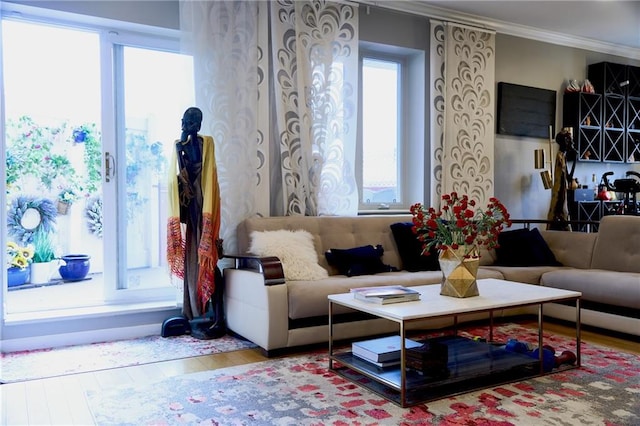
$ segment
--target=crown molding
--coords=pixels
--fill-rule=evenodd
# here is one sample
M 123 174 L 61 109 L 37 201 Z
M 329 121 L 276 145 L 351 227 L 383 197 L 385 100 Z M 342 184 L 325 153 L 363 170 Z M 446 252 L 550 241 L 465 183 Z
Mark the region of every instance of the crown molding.
M 455 11 L 426 4 L 416 0 L 387 1 L 383 0 L 358 0 L 359 3 L 365 6 L 373 6 L 427 17 L 456 23 L 489 31 L 493 30 L 497 33 L 529 39 L 574 48 L 581 49 L 633 59 L 640 60 L 640 49 L 627 46 L 619 45 L 542 29 Z

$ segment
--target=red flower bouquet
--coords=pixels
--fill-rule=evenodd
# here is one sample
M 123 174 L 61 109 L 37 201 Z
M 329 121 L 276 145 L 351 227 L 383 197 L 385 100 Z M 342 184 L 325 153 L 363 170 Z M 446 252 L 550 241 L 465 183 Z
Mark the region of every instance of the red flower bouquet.
M 442 196 L 442 203 L 441 210 L 437 211 L 432 207 L 426 208 L 418 202 L 409 208 L 413 216 L 414 231 L 423 243 L 423 254 L 429 254 L 429 249 L 434 246 L 439 250 L 450 248 L 456 250 L 462 247 L 468 247 L 466 255 L 477 256 L 478 247 L 484 245 L 490 249 L 498 246 L 498 235 L 506 227 L 511 225 L 510 216 L 505 206 L 496 198 L 491 198 L 486 210 L 473 209 L 477 203 L 466 195 L 459 196 L 456 191 Z

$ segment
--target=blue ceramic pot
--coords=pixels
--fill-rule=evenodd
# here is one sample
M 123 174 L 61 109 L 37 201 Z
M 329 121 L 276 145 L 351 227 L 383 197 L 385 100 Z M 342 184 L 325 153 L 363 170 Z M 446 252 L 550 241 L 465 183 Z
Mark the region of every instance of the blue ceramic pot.
M 28 268 L 11 267 L 7 269 L 8 287 L 14 287 L 19 286 L 24 284 L 28 281 L 30 269 Z
M 89 271 L 90 267 L 90 256 L 82 254 L 71 254 L 60 257 L 66 264 L 59 267 L 59 273 L 64 280 L 81 280 L 85 278 Z

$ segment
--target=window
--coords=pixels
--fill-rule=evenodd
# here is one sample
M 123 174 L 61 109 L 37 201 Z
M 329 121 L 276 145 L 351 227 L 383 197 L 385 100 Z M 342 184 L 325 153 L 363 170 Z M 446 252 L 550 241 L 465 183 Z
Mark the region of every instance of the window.
M 361 47 L 361 69 L 360 130 L 358 140 L 358 155 L 356 168 L 360 192 L 360 211 L 383 210 L 406 210 L 411 204 L 424 200 L 426 151 L 425 144 L 425 93 L 424 89 L 425 73 L 424 52 L 412 49 L 377 45 L 367 42 L 365 48 Z
M 402 90 L 401 85 L 402 65 L 399 61 L 364 57 L 362 63 L 362 189 L 361 203 L 376 208 L 402 203 L 401 182 L 399 175 L 401 167 L 398 155 L 401 150 L 402 135 L 401 130 L 401 110 Z

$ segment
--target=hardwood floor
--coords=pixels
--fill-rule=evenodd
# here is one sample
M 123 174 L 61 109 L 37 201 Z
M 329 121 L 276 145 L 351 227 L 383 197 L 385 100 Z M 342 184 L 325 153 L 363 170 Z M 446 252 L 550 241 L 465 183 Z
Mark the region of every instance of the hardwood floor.
M 100 391 L 127 384 L 142 384 L 155 381 L 159 379 L 188 373 L 221 368 L 266 360 L 257 348 L 238 351 L 135 366 L 6 384 L 0 386 L 1 407 L 0 424 L 5 425 L 93 425 L 94 422 L 84 395 L 89 390 Z M 582 329 L 582 338 L 584 342 L 613 348 L 640 355 L 640 345 L 637 341 Z M 545 331 L 570 337 L 576 336 L 573 328 L 545 321 Z M 533 328 L 537 327 L 536 321 L 525 321 L 520 324 Z

